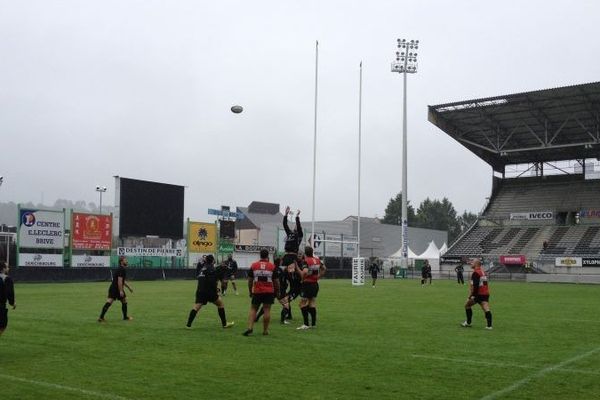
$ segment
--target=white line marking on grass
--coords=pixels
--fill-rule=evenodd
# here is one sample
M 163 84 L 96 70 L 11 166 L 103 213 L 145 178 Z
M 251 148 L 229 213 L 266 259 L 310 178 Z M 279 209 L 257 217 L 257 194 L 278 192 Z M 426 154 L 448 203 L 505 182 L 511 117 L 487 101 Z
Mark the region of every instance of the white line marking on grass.
M 49 388 L 78 393 L 101 398 L 113 400 L 130 400 L 128 398 L 116 395 L 91 391 L 57 384 L 45 382 L 22 378 L 14 376 L 4 374 L 0 374 L 0 378 L 20 382 L 41 386 Z
M 600 346 L 594 349 L 587 352 L 571 358 L 549 367 L 543 369 L 521 380 L 517 381 L 511 385 L 505 388 L 495 392 L 483 397 L 481 400 L 492 400 L 498 398 L 498 397 L 511 392 L 528 383 L 532 380 L 543 376 L 551 372 L 558 370 L 567 365 L 575 362 L 590 356 L 600 351 Z
M 417 358 L 445 361 L 458 363 L 475 364 L 496 367 L 516 368 L 537 370 L 541 367 L 521 364 L 509 363 L 489 362 L 477 360 L 466 359 L 448 358 L 444 357 L 423 355 L 413 354 L 412 357 Z M 566 368 L 556 368 L 556 371 L 576 373 L 581 374 L 596 375 L 600 375 L 600 372 L 596 372 L 587 370 L 576 369 Z
M 417 358 L 429 359 L 442 361 L 446 361 L 460 363 L 475 364 L 491 366 L 506 367 L 511 367 L 527 369 L 537 369 L 540 367 L 535 367 L 519 364 L 498 363 L 494 362 L 488 362 L 476 360 L 464 359 L 449 358 L 434 356 L 421 355 L 413 354 L 412 357 Z

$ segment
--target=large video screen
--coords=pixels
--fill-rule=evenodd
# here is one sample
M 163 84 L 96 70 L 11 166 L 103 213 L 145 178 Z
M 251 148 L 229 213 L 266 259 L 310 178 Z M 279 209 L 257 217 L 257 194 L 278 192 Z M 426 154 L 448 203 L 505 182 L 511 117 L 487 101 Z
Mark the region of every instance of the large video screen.
M 181 239 L 183 235 L 184 211 L 184 187 L 175 185 L 124 178 L 120 178 L 120 208 L 119 237 L 133 236 L 138 237 L 144 237 L 149 235 L 175 239 Z

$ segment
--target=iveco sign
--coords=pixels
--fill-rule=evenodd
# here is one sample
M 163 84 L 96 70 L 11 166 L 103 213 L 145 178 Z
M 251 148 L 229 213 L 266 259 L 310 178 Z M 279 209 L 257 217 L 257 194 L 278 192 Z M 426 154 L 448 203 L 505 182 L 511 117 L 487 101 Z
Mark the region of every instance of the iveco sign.
M 533 212 L 511 213 L 509 218 L 512 220 L 552 220 L 554 217 L 552 211 L 541 211 L 539 212 Z

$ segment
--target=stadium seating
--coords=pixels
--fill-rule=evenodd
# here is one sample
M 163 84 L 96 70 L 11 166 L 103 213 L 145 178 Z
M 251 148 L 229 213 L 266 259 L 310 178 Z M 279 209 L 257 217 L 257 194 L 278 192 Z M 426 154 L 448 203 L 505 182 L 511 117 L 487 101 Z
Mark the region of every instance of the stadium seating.
M 526 178 L 506 179 L 498 189 L 486 211 L 486 216 L 490 218 L 509 218 L 511 213 L 532 211 L 532 203 L 538 211 L 546 211 L 563 212 L 579 210 L 586 208 L 596 208 L 600 206 L 599 195 L 599 182 L 595 180 L 574 179 L 570 176 L 553 176 L 542 179 L 538 177 L 532 178 Z
M 549 259 L 562 256 L 600 256 L 600 219 L 589 221 L 575 221 L 574 215 L 581 210 L 586 209 L 600 210 L 600 180 L 584 180 L 581 175 L 561 176 L 533 177 L 505 179 L 498 182 L 487 207 L 473 227 L 450 247 L 444 257 L 484 257 L 491 260 L 496 260 L 502 255 L 525 255 L 529 261 L 541 258 Z M 570 219 L 562 221 L 560 217 L 548 220 L 510 220 L 511 213 L 523 213 L 535 211 L 552 211 L 555 217 L 562 213 L 571 215 Z

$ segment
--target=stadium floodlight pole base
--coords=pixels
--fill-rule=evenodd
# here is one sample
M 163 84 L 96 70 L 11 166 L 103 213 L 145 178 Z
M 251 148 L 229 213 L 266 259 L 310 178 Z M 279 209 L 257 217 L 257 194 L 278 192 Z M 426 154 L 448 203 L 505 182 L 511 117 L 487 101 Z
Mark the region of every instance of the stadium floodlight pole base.
M 352 259 L 352 286 L 363 286 L 365 283 L 365 258 L 361 257 L 357 257 Z

